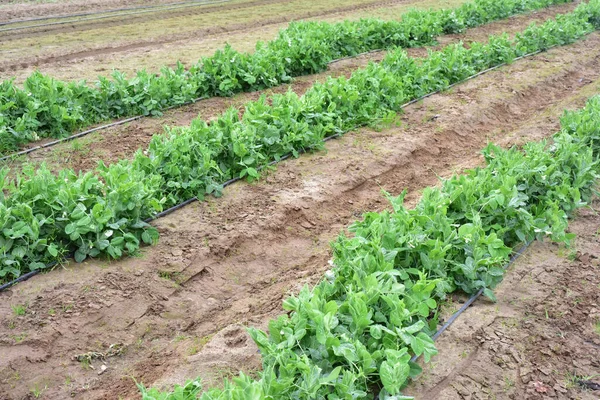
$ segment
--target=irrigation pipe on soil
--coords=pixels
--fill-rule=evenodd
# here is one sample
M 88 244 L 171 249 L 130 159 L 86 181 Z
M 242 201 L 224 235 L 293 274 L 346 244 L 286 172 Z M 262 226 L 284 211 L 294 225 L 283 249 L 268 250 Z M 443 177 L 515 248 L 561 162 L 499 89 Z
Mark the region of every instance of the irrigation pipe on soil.
M 0 161 L 28 154 L 41 149 L 52 147 L 61 143 L 76 139 L 97 131 L 120 125 L 147 117 L 147 115 L 139 115 L 94 128 L 60 139 L 56 140 L 37 146 L 0 157 Z M 407 106 L 415 103 L 433 95 L 447 90 L 457 85 L 504 66 L 510 64 L 506 62 L 480 72 L 455 83 L 443 89 L 433 92 L 411 101 L 401 106 L 401 109 Z M 330 61 L 328 64 L 332 64 L 347 59 L 354 58 L 373 53 L 384 51 L 381 49 L 377 49 L 351 56 Z M 206 99 L 206 97 L 201 97 L 181 104 L 168 107 L 163 110 L 166 111 L 188 105 L 194 104 L 201 100 Z M 558 45 L 553 45 L 544 50 L 539 50 L 535 52 L 523 55 L 512 60 L 512 62 L 535 55 L 553 48 L 558 47 Z
M 455 83 L 443 89 L 435 91 L 410 101 L 402 105 L 400 109 L 404 108 L 431 96 L 447 90 L 455 86 L 475 78 L 486 73 L 497 69 L 509 63 L 503 63 L 473 75 Z M 179 209 L 194 202 L 198 201 L 198 197 L 193 197 L 157 214 L 152 217 L 145 220 L 145 222 L 150 222 L 159 218 L 166 216 Z M 34 270 L 19 277 L 19 278 L 0 286 L 0 292 L 1 292 L 22 281 L 26 280 L 40 272 L 40 270 Z M 96 130 L 103 129 L 103 127 L 99 127 L 92 130 L 80 133 L 76 135 L 53 142 L 47 143 L 45 147 L 64 141 L 74 139 L 78 135 L 82 136 Z M 323 139 L 324 143 L 330 140 L 340 137 L 344 134 L 366 125 L 361 124 L 342 132 L 327 137 Z M 275 165 L 282 161 L 291 157 L 293 153 L 289 153 L 277 159 L 258 169 L 260 171 L 267 167 Z M 540 50 L 516 58 L 511 61 L 515 61 L 544 52 L 559 45 L 551 46 L 544 50 Z M 240 176 L 227 181 L 222 184 L 223 188 L 243 179 Z M 119 125 L 132 120 L 141 118 L 144 116 L 139 116 L 116 122 L 109 126 Z M 42 148 L 43 145 L 30 149 L 24 151 L 29 152 Z M 57 264 L 57 262 L 53 262 L 48 264 L 47 268 L 51 268 Z M 307 151 L 311 150 L 311 148 L 299 150 L 299 155 Z M 465 309 L 476 299 L 462 305 Z M 443 327 L 438 331 L 440 335 L 447 327 Z M 1 161 L 12 156 L 4 156 Z M 193 102 L 200 100 L 196 98 Z M 67 256 L 66 259 L 71 258 L 71 256 Z M 479 297 L 481 293 L 475 295 Z M 520 254 L 521 250 L 520 251 L 516 254 Z M 528 242 L 525 247 L 529 245 Z M 434 336 L 434 339 L 438 336 Z

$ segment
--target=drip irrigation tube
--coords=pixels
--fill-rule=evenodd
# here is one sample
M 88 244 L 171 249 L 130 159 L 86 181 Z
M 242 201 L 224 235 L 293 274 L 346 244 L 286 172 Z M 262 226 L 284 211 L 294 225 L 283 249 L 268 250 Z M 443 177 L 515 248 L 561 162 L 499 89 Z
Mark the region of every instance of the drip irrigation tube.
M 210 2 L 203 2 L 183 3 L 177 6 L 166 7 L 159 10 L 148 10 L 133 12 L 117 15 L 108 15 L 65 21 L 60 21 L 43 24 L 32 25 L 28 25 L 20 27 L 15 27 L 0 29 L 0 33 L 5 32 L 28 29 L 38 28 L 50 26 L 69 24 L 81 22 L 111 18 L 121 17 L 159 11 L 165 11 L 199 6 L 219 4 L 228 2 L 232 0 L 215 0 Z
M 448 86 L 441 90 L 435 91 L 403 104 L 400 108 L 401 109 L 436 94 L 449 89 L 457 85 L 465 82 L 483 74 L 499 68 L 508 64 L 504 63 L 480 72 Z M 159 213 L 152 217 L 145 220 L 145 222 L 150 222 L 154 220 L 165 216 L 185 206 L 197 201 L 197 197 L 193 197 L 181 203 Z M 0 286 L 0 292 L 28 278 L 37 274 L 40 270 L 35 270 L 24 275 L 6 284 Z M 366 124 L 361 124 L 347 130 L 327 137 L 322 140 L 325 142 L 340 137 L 344 134 L 364 126 Z M 258 169 L 260 171 L 266 167 L 274 165 L 291 157 L 293 153 L 289 153 L 277 159 Z M 229 180 L 223 183 L 222 187 L 228 186 L 242 179 L 240 176 Z M 513 60 L 514 61 L 540 53 L 545 50 L 541 50 L 518 57 Z M 75 137 L 72 136 L 68 138 L 62 139 L 60 141 L 71 140 Z M 299 150 L 300 155 L 311 148 Z M 50 268 L 58 263 L 53 262 L 46 267 Z M 124 123 L 122 120 L 112 125 L 116 125 Z M 558 46 L 552 46 L 547 49 L 549 49 Z M 0 161 L 7 158 L 0 158 Z M 132 118 L 141 118 L 141 116 Z M 480 293 L 475 296 L 479 297 Z M 440 334 L 444 331 L 441 329 Z M 32 151 L 36 149 L 29 149 Z M 82 132 L 80 135 L 86 132 Z
M 106 14 L 127 11 L 160 8 L 179 5 L 197 3 L 200 5 L 208 4 L 207 5 L 213 4 L 205 1 L 191 0 L 193 1 L 184 1 L 144 6 L 121 8 L 115 9 L 101 10 L 93 12 L 89 12 L 73 14 L 48 16 L 28 19 L 0 22 L 0 26 L 2 26 L 46 20 L 53 20 L 85 16 Z
M 73 140 L 87 135 L 94 132 L 123 124 L 146 117 L 146 115 L 139 115 L 94 128 L 72 135 L 68 137 L 56 140 L 37 146 L 0 157 L 0 161 L 28 154 L 32 152 L 46 148 L 52 147 L 61 143 Z M 403 108 L 431 96 L 447 90 L 457 85 L 465 82 L 509 64 L 506 62 L 490 68 L 468 77 L 445 88 L 428 94 L 408 102 L 399 108 Z M 356 55 L 337 59 L 329 62 L 330 65 L 339 61 L 377 52 L 382 51 L 381 49 L 360 53 Z M 181 104 L 168 107 L 162 110 L 166 111 L 195 103 L 207 97 L 201 97 Z M 535 55 L 559 46 L 555 45 L 545 49 L 523 55 L 512 60 L 512 62 Z
M 0 286 L 0 292 L 1 292 L 9 288 L 19 282 L 24 281 L 35 275 L 36 275 L 41 271 L 38 269 L 25 274 L 14 280 L 5 284 Z

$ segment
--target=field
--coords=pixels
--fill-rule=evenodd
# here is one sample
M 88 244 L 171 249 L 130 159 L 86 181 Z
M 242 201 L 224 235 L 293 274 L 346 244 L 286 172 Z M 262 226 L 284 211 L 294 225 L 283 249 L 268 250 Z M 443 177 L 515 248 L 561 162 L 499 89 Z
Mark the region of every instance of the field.
M 248 399 L 266 398 L 268 370 L 306 390 L 301 397 L 284 394 L 277 398 L 318 398 L 354 387 L 355 398 L 391 398 L 398 393 L 418 399 L 597 399 L 600 395 L 600 274 L 600 204 L 594 194 L 598 173 L 599 101 L 589 101 L 600 92 L 600 4 L 592 1 L 588 10 L 583 2 L 550 2 L 441 34 L 425 45 L 413 38 L 405 53 L 388 46 L 334 60 L 264 87 L 247 86 L 169 109 L 53 146 L 2 161 L 3 193 L 0 210 L 2 263 L 0 285 L 42 266 L 45 271 L 0 292 L 0 399 L 139 399 L 192 400 L 196 395 L 166 394 L 196 377 L 218 399 L 229 398 L 219 390 L 245 387 Z M 471 0 L 306 1 L 292 0 L 238 0 L 173 6 L 169 0 L 21 1 L 0 4 L 0 80 L 12 79 L 19 88 L 36 69 L 58 80 L 92 82 L 116 68 L 130 76 L 145 68 L 153 76 L 180 59 L 186 69 L 228 44 L 240 52 L 253 52 L 258 41 L 270 41 L 294 20 L 334 23 L 372 18 L 395 22 L 411 10 L 459 9 Z M 382 257 L 390 265 L 387 249 L 376 246 L 376 226 L 385 226 L 386 212 L 404 215 L 405 209 L 383 195 L 400 196 L 405 189 L 404 208 L 416 211 L 409 224 L 423 234 L 393 254 L 403 291 L 403 334 L 392 341 L 372 311 L 392 307 L 391 297 L 364 305 L 362 291 L 323 295 L 328 280 L 350 288 L 361 273 L 342 275 L 360 257 Z M 29 233 L 16 234 L 21 202 L 38 211 L 52 203 L 52 222 L 61 232 L 37 224 Z M 136 113 L 84 121 L 56 134 L 28 136 L 6 155 Z M 503 175 L 523 179 L 490 189 L 492 195 L 519 190 L 529 195 L 518 207 L 499 199 L 491 211 L 487 183 Z M 464 226 L 481 228 L 474 243 L 440 236 L 443 229 L 419 220 L 450 217 L 445 226 L 461 235 Z M 479 289 L 486 290 L 433 345 L 428 337 Z M 417 268 L 426 271 L 432 290 L 414 305 L 410 301 Z M 223 148 L 249 147 L 228 158 L 198 140 L 209 142 L 219 129 L 236 139 L 217 143 Z M 105 202 L 117 209 L 102 231 L 84 227 L 101 224 L 91 208 Z M 468 173 L 485 194 L 454 189 L 451 177 Z M 443 211 L 426 213 L 428 201 L 438 205 L 430 190 L 454 190 Z M 505 172 L 502 159 L 517 160 L 523 152 L 533 167 Z M 145 225 L 142 221 L 197 194 L 199 199 Z M 500 269 L 521 244 L 535 239 L 505 272 Z M 452 209 L 469 192 L 478 212 Z M 448 240 L 443 265 L 431 266 L 441 241 Z M 195 174 L 205 153 L 215 160 L 201 177 Z M 267 146 L 263 138 L 276 124 L 283 134 Z M 279 360 L 310 350 L 309 356 L 293 365 Z M 421 375 L 404 357 L 420 354 Z M 351 343 L 356 354 L 365 342 L 360 362 L 342 348 Z M 307 371 L 318 364 L 315 383 L 308 389 Z M 491 143 L 516 153 L 491 152 L 481 153 Z M 284 314 L 287 320 L 269 331 L 269 322 Z M 244 178 L 221 189 L 219 183 L 240 176 Z M 269 341 L 253 331 L 249 327 L 270 332 Z M 528 147 L 546 139 L 557 145 Z M 295 319 L 313 305 L 309 319 Z M 106 11 L 119 7 L 133 9 L 114 14 Z M 476 53 L 495 34 L 491 47 Z M 17 22 L 49 15 L 54 19 Z M 35 169 L 47 170 L 47 175 L 32 176 Z M 273 167 L 266 164 L 293 153 Z M 246 379 L 229 384 L 242 371 Z M 317 96 L 329 99 L 320 109 Z M 60 19 L 73 13 L 93 15 Z M 110 204 L 111 189 L 120 199 Z M 6 110 L 0 102 L 0 126 Z M 114 169 L 97 169 L 99 161 Z M 407 79 L 393 68 L 405 68 Z M 476 261 L 478 270 L 466 271 Z

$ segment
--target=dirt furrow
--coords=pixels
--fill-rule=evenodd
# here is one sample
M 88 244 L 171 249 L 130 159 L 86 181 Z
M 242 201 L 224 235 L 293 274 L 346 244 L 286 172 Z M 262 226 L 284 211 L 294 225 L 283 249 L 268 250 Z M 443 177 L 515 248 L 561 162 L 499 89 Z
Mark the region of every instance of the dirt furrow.
M 216 35 L 230 34 L 267 26 L 280 24 L 298 20 L 348 13 L 360 10 L 366 10 L 385 7 L 412 1 L 410 0 L 386 0 L 363 4 L 359 4 L 342 7 L 335 7 L 327 10 L 303 12 L 301 10 L 297 13 L 269 18 L 262 18 L 258 20 L 246 23 L 236 23 L 225 26 L 213 26 L 159 37 L 145 38 L 128 43 L 112 44 L 74 52 L 65 52 L 46 57 L 21 58 L 15 61 L 11 60 L 0 64 L 0 72 L 11 72 L 15 70 L 26 68 L 33 65 L 37 66 L 64 61 L 76 60 L 84 58 L 154 47 L 190 39 L 207 38 Z M 197 15 L 256 7 L 261 7 L 269 4 L 286 2 L 290 0 L 262 0 L 254 2 L 244 3 L 236 5 L 222 5 L 175 13 L 169 13 L 157 12 L 156 15 L 136 17 L 137 22 L 132 18 L 117 20 L 103 20 L 99 22 L 79 25 L 61 25 L 38 28 L 32 32 L 17 32 L 8 36 L 9 32 L 0 33 L 4 41 L 19 40 L 23 38 L 45 36 L 50 34 L 54 35 L 65 32 L 75 32 L 85 30 L 114 27 L 126 24 L 131 24 L 184 16 Z
M 564 108 L 579 108 L 587 97 L 600 89 L 600 35 L 594 34 L 581 42 L 519 62 L 460 86 L 449 93 L 432 97 L 407 109 L 400 126 L 376 132 L 365 129 L 328 143 L 326 152 L 313 153 L 284 163 L 256 184 L 240 183 L 227 188 L 223 198 L 196 203 L 156 222 L 162 236 L 158 245 L 145 249 L 140 257 L 113 262 L 89 261 L 79 265 L 70 265 L 34 278 L 0 295 L 0 351 L 5 357 L 0 358 L 0 398 L 23 399 L 34 389 L 44 388 L 44 398 L 57 399 L 68 397 L 91 399 L 135 398 L 136 390 L 132 377 L 147 384 L 167 385 L 200 375 L 210 383 L 239 370 L 252 371 L 260 366 L 257 351 L 244 331 L 243 325 L 264 326 L 267 319 L 281 313 L 281 300 L 288 292 L 297 292 L 302 285 L 316 282 L 328 267 L 329 241 L 363 212 L 386 208 L 380 189 L 396 194 L 408 187 L 410 204 L 417 199 L 419 189 L 436 183 L 438 177 L 481 163 L 479 152 L 489 139 L 505 146 L 549 136 L 557 127 L 557 117 Z M 123 344 L 125 349 L 120 355 L 80 362 L 71 358 L 92 351 L 104 353 L 114 344 Z M 24 307 L 24 315 L 17 315 L 18 307 Z
M 60 2 L 51 0 L 49 1 L 13 1 L 9 0 L 2 5 L 1 4 L 0 9 L 3 13 L 0 22 L 4 22 L 51 16 L 69 15 L 77 13 L 97 12 L 128 7 L 135 7 L 157 5 L 176 2 L 172 0 L 64 0 Z
M 262 6 L 289 1 L 290 0 L 259 0 L 247 2 L 230 4 L 225 3 L 216 5 L 205 5 L 199 4 L 194 8 L 187 8 L 183 11 L 179 10 L 158 10 L 154 12 L 146 14 L 136 14 L 128 16 L 122 15 L 115 15 L 109 19 L 101 20 L 93 20 L 87 21 L 84 19 L 90 17 L 81 17 L 81 20 L 74 19 L 72 23 L 61 25 L 54 25 L 26 28 L 19 30 L 9 31 L 0 33 L 3 37 L 3 40 L 19 40 L 24 38 L 44 36 L 50 34 L 54 34 L 68 32 L 75 32 L 93 29 L 114 27 L 126 24 L 134 24 L 142 22 L 154 21 L 184 16 L 215 13 L 233 10 L 242 10 L 249 8 Z M 34 23 L 32 21 L 31 25 L 44 25 L 44 22 Z

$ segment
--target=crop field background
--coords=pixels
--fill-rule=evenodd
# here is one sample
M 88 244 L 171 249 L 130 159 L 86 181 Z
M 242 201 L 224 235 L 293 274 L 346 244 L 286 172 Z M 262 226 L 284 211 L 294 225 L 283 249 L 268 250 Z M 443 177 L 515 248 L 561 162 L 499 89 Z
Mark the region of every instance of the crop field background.
M 0 286 L 32 271 L 39 274 L 0 291 L 0 399 L 321 399 L 584 399 L 600 398 L 600 203 L 596 196 L 600 149 L 600 2 L 523 0 L 340 0 L 336 2 L 288 0 L 34 0 L 13 0 L 0 3 L 0 155 L 9 157 L 0 161 Z M 9 155 L 134 115 L 140 118 L 20 156 Z M 434 343 L 430 336 L 473 294 L 482 291 L 482 295 Z M 512 254 L 530 240 L 522 255 L 503 270 Z M 164 217 L 160 212 L 197 197 Z

